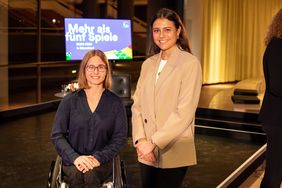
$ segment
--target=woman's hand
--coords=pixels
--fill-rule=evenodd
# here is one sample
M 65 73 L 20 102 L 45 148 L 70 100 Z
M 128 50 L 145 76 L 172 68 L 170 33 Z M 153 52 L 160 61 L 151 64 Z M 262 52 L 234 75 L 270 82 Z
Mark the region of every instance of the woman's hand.
M 153 152 L 154 148 L 155 150 L 156 145 L 146 140 L 141 140 L 136 144 L 136 148 L 137 154 L 140 158 L 150 162 L 155 162 L 156 160 L 155 156 Z
M 96 167 L 100 166 L 100 162 L 96 159 L 95 160 L 94 156 L 88 155 L 90 156 L 86 156 L 82 155 L 84 156 L 79 156 L 79 157 L 75 159 L 74 164 L 78 170 L 84 173 L 90 170 L 91 170 Z
M 142 155 L 141 154 L 139 155 L 138 153 L 138 155 L 140 158 L 149 162 L 156 162 L 156 158 L 153 152 L 150 152 L 150 153 L 146 155 Z

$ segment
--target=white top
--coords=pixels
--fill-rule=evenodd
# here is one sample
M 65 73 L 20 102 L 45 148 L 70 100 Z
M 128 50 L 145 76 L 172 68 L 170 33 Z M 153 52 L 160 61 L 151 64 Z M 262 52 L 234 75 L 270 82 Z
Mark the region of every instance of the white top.
M 161 59 L 158 70 L 156 77 L 156 83 L 158 79 L 161 73 L 161 72 L 166 64 L 167 62 L 167 60 L 163 60 Z

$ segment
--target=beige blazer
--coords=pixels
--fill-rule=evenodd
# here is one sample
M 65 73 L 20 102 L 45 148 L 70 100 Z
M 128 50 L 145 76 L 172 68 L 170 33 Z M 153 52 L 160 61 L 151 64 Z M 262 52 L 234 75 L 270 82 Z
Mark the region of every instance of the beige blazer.
M 134 101 L 132 108 L 132 129 L 133 143 L 142 138 L 150 140 L 158 146 L 154 151 L 157 158 L 157 163 L 152 163 L 138 158 L 139 162 L 152 166 L 163 168 L 174 168 L 184 166 L 196 165 L 196 154 L 194 140 L 194 128 L 195 112 L 198 104 L 202 83 L 202 75 L 200 63 L 194 55 L 176 48 L 175 48 L 171 56 L 168 60 L 159 77 L 156 83 L 156 76 L 160 61 L 161 54 L 157 54 L 147 59 L 142 66 L 140 75 L 135 92 L 133 97 Z

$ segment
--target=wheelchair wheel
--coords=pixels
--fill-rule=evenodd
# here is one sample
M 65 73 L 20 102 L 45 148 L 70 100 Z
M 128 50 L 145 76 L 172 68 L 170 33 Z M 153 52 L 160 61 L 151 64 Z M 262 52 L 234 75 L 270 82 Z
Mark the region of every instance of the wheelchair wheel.
M 54 163 L 54 166 L 52 172 L 50 186 L 50 188 L 60 188 L 60 184 L 59 179 L 61 167 L 61 159 L 58 155 Z
M 127 188 L 126 175 L 126 170 L 125 163 L 122 159 L 120 162 L 121 168 L 121 173 L 122 183 L 123 181 L 122 186 L 123 188 Z
M 52 183 L 52 177 L 55 164 L 55 161 L 53 160 L 52 159 L 51 163 L 48 175 L 47 188 L 50 188 Z
M 114 188 L 125 188 L 127 187 L 126 180 L 126 174 L 125 165 L 123 161 L 121 161 L 119 156 L 117 156 L 114 158 L 113 165 L 113 184 Z

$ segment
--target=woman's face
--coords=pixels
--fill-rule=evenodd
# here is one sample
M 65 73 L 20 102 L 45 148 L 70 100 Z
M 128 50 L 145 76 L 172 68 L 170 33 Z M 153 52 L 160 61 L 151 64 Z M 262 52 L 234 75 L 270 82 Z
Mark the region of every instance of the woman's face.
M 173 49 L 172 48 L 176 46 L 177 39 L 180 33 L 181 28 L 177 29 L 176 28 L 173 22 L 165 18 L 159 18 L 155 20 L 152 27 L 153 37 L 154 43 L 163 51 L 168 52 Z
M 96 85 L 102 85 L 103 87 L 103 83 L 106 77 L 107 69 L 106 65 L 99 56 L 92 56 L 88 61 L 85 68 L 85 71 L 87 82 L 89 86 Z

